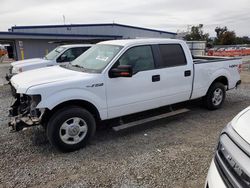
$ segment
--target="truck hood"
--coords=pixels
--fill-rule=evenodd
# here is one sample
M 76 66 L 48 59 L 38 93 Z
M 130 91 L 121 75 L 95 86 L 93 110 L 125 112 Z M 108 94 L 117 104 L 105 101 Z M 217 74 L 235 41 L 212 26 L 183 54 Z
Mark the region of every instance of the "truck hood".
M 29 70 L 45 67 L 53 64 L 53 61 L 52 60 L 48 60 L 39 58 L 33 58 L 35 59 L 30 59 L 19 61 L 17 61 L 10 64 L 13 66 L 13 73 L 19 73 L 20 67 L 22 70 L 22 72 Z
M 17 61 L 11 63 L 11 66 L 17 66 L 15 65 L 25 64 L 29 63 L 38 62 L 45 59 L 40 58 L 31 58 L 33 59 L 29 59 Z
M 80 77 L 82 78 L 87 76 L 91 74 L 71 70 L 58 66 L 54 66 L 52 67 L 48 67 L 29 71 L 21 73 L 16 75 L 11 78 L 11 83 L 15 88 L 17 91 L 17 93 L 26 93 L 29 88 L 34 86 L 46 84 L 54 82 L 57 82 L 69 80 L 74 80 Z
M 232 125 L 234 129 L 244 140 L 250 144 L 250 107 L 248 107 L 237 115 L 232 121 Z

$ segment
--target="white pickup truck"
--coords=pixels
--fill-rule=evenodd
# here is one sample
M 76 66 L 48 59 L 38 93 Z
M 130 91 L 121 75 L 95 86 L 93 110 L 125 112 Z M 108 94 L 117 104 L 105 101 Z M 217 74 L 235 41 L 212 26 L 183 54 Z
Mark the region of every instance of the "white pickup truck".
M 118 40 L 101 42 L 91 48 L 67 66 L 57 66 L 28 71 L 13 77 L 10 81 L 16 90 L 16 100 L 11 107 L 10 114 L 13 118 L 9 123 L 13 130 L 18 131 L 25 127 L 42 124 L 46 129 L 48 138 L 52 145 L 63 151 L 72 151 L 84 147 L 94 133 L 96 128 L 96 124 L 103 121 L 125 116 L 131 114 L 202 97 L 207 108 L 212 110 L 221 107 L 224 100 L 226 90 L 235 88 L 241 83 L 239 71 L 241 64 L 241 60 L 235 58 L 201 57 L 193 59 L 187 45 L 184 41 L 171 39 L 132 39 L 130 40 Z
M 9 81 L 12 76 L 19 73 L 26 71 L 40 68 L 44 67 L 57 65 L 62 64 L 67 64 L 75 59 L 92 46 L 91 44 L 75 44 L 71 45 L 66 45 L 60 46 L 56 48 L 49 53 L 43 58 L 35 58 L 24 60 L 16 61 L 12 63 L 9 69 L 9 73 L 6 74 L 6 80 Z

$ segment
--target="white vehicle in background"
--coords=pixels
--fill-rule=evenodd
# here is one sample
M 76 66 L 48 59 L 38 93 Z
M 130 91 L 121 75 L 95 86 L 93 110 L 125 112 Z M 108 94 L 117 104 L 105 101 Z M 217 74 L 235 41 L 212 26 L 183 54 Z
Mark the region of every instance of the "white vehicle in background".
M 9 124 L 15 132 L 21 130 L 25 127 L 42 124 L 46 128 L 48 138 L 52 145 L 63 151 L 70 151 L 78 149 L 86 145 L 88 141 L 94 133 L 96 128 L 96 122 L 100 122 L 104 120 L 118 119 L 122 120 L 125 116 L 136 113 L 202 97 L 207 108 L 213 110 L 221 107 L 225 98 L 226 91 L 237 87 L 240 83 L 240 77 L 239 70 L 241 63 L 241 59 L 237 58 L 194 57 L 194 60 L 187 45 L 184 41 L 169 39 L 136 39 L 132 40 L 118 40 L 101 42 L 91 48 L 67 66 L 57 66 L 39 69 L 22 73 L 15 76 L 11 79 L 11 83 L 15 89 L 16 93 L 15 95 L 16 99 L 10 110 L 10 115 L 12 119 Z
M 226 127 L 222 132 L 220 136 L 214 159 L 212 161 L 207 177 L 205 188 L 231 188 L 229 187 L 238 188 L 245 188 L 250 187 L 250 106 L 237 115 Z
M 9 69 L 9 73 L 6 76 L 6 80 L 9 81 L 12 76 L 19 73 L 35 69 L 51 66 L 63 64 L 67 64 L 75 59 L 92 46 L 91 44 L 74 44 L 70 45 L 66 45 L 60 46 L 56 48 L 49 53 L 43 58 L 35 58 L 18 61 L 11 63 L 11 65 Z

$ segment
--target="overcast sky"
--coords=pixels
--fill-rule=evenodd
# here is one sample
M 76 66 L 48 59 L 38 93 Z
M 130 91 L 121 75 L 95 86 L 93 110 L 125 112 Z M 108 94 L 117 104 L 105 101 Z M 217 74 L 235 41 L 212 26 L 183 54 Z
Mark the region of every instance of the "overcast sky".
M 135 26 L 151 28 L 174 32 L 186 30 L 188 26 L 201 23 L 205 25 L 205 31 L 209 32 L 210 36 L 215 36 L 214 29 L 217 26 L 228 26 L 229 29 L 235 31 L 237 35 L 244 36 L 250 36 L 250 0 L 163 0 L 126 0 L 124 1 L 114 0 L 33 0 L 0 0 L 0 31 L 5 31 L 12 26 L 33 25 L 63 24 L 63 15 L 65 15 L 66 20 L 66 24 L 105 23 L 112 23 L 112 22 L 131 25 Z

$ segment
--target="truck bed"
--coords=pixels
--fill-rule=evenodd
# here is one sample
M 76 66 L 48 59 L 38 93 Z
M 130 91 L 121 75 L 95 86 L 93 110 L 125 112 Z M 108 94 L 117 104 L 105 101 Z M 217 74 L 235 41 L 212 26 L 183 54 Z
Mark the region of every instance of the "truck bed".
M 240 59 L 242 58 L 229 57 L 225 57 L 209 56 L 193 56 L 193 62 L 194 64 L 205 63 L 217 62 L 222 61 L 235 60 Z
M 194 58 L 193 56 L 194 73 L 193 90 L 191 99 L 194 99 L 199 98 L 206 95 L 208 89 L 213 81 L 219 77 L 225 77 L 228 85 L 227 90 L 235 88 L 240 78 L 238 67 L 242 62 L 241 63 L 241 58 L 223 57 L 201 56 L 195 56 Z

